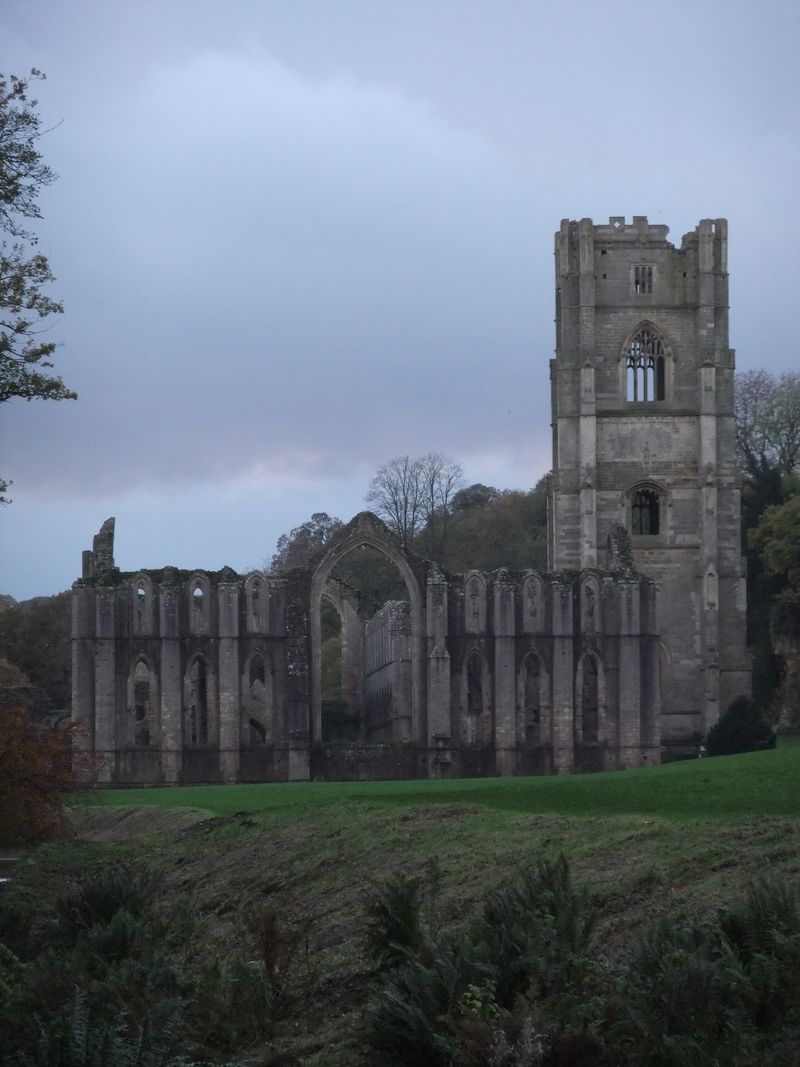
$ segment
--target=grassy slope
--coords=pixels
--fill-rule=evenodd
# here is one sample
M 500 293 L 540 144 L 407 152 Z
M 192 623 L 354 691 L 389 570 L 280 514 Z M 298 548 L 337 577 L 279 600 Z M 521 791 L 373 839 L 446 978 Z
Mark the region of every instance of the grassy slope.
M 221 816 L 244 812 L 275 812 L 285 808 L 304 808 L 354 798 L 385 804 L 467 803 L 513 811 L 588 816 L 595 814 L 650 814 L 670 818 L 703 818 L 726 819 L 759 816 L 794 817 L 800 815 L 800 745 L 783 745 L 779 749 L 760 753 L 670 764 L 662 767 L 601 774 L 554 777 L 421 781 L 341 783 L 318 782 L 261 784 L 101 791 L 76 798 L 76 804 L 188 806 Z
M 478 908 L 486 889 L 525 860 L 565 851 L 578 881 L 588 887 L 602 914 L 602 933 L 610 952 L 617 950 L 635 928 L 659 912 L 706 911 L 734 898 L 748 881 L 767 870 L 800 885 L 800 746 L 771 752 L 678 764 L 641 771 L 569 778 L 384 783 L 247 786 L 106 792 L 94 794 L 72 810 L 79 835 L 95 844 L 72 847 L 89 859 L 93 849 L 107 850 L 109 842 L 123 842 L 166 871 L 168 892 L 191 894 L 196 909 L 205 919 L 204 942 L 225 955 L 244 941 L 239 908 L 252 901 L 272 902 L 287 921 L 310 921 L 310 977 L 296 1018 L 286 1025 L 282 1039 L 308 1067 L 360 1064 L 356 1023 L 370 979 L 361 951 L 362 928 L 360 894 L 368 879 L 399 869 L 421 873 L 432 856 L 441 864 L 445 921 L 457 921 Z M 64 862 L 63 850 L 53 849 L 47 862 Z M 178 803 L 204 811 L 176 813 Z

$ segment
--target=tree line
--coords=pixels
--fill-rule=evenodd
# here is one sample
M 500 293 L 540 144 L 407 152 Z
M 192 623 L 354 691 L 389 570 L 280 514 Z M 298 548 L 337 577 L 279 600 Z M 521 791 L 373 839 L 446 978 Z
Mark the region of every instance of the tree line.
M 800 539 L 797 532 L 800 527 L 800 373 L 774 375 L 764 370 L 752 370 L 736 375 L 735 412 L 737 458 L 742 480 L 742 521 L 743 547 L 747 562 L 748 643 L 753 653 L 753 695 L 756 702 L 786 726 L 800 729 Z
M 505 567 L 511 569 L 546 569 L 547 476 L 540 479 L 532 490 L 500 489 L 477 482 L 465 487 L 461 464 L 436 452 L 419 457 L 399 456 L 380 466 L 365 492 L 365 503 L 395 534 L 405 550 L 426 557 L 453 574 L 475 569 L 490 571 Z M 343 525 L 342 520 L 321 511 L 280 537 L 267 569 L 277 573 L 312 564 L 320 558 Z

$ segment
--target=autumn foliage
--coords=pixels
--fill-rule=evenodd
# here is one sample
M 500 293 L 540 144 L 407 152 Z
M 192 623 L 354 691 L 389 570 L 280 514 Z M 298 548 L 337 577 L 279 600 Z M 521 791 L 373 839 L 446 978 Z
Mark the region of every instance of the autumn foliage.
M 38 728 L 33 725 L 24 702 L 18 695 L 9 695 L 0 702 L 0 845 L 17 845 L 46 839 L 57 831 L 63 820 L 63 795 L 73 787 L 72 750 L 73 727 L 69 723 L 53 728 Z

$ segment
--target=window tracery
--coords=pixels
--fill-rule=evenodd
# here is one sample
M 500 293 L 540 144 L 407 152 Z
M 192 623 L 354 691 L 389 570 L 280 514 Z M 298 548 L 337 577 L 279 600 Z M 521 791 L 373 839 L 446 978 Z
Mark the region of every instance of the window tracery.
M 633 536 L 654 536 L 660 534 L 660 496 L 656 489 L 644 487 L 635 490 L 631 498 L 631 532 Z
M 643 327 L 635 335 L 627 347 L 626 356 L 626 395 L 628 401 L 640 402 L 664 401 L 666 393 L 666 356 L 663 344 L 657 333 L 649 327 Z

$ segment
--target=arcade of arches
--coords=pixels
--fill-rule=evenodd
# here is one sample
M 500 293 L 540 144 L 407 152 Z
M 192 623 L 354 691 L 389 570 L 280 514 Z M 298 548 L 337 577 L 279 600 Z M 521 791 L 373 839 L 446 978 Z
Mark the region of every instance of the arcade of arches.
M 341 531 L 316 569 L 280 575 L 164 571 L 121 574 L 113 568 L 113 526 L 104 532 L 110 551 L 87 553 L 85 577 L 74 586 L 76 708 L 101 764 L 99 781 L 133 783 L 397 777 L 545 773 L 635 766 L 659 760 L 659 654 L 653 585 L 630 569 L 619 546 L 608 555 L 620 561 L 616 570 L 553 575 L 501 571 L 453 576 L 407 552 L 376 516 L 363 512 Z M 357 587 L 358 565 L 368 553 L 381 558 L 395 577 L 391 599 L 378 605 L 371 590 Z

